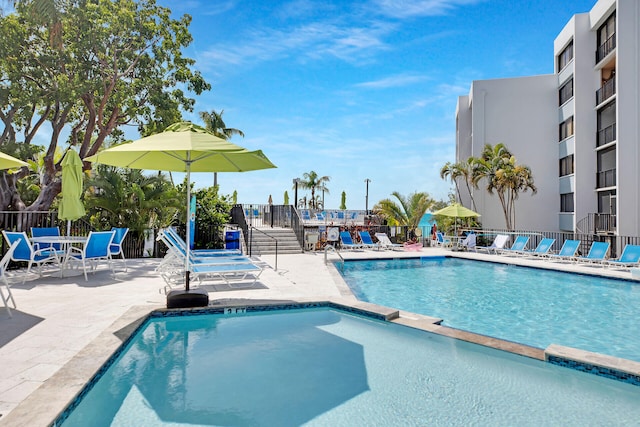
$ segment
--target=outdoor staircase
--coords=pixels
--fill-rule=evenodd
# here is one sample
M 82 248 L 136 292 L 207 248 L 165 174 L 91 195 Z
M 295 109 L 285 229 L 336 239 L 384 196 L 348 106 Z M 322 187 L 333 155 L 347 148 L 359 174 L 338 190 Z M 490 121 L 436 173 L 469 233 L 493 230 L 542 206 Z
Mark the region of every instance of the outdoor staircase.
M 251 254 L 258 256 L 268 254 L 275 254 L 276 250 L 276 246 L 275 242 L 277 239 L 278 254 L 298 254 L 304 252 L 298 241 L 294 231 L 290 228 L 274 228 L 262 227 L 257 230 L 253 230 L 249 237 L 251 249 Z

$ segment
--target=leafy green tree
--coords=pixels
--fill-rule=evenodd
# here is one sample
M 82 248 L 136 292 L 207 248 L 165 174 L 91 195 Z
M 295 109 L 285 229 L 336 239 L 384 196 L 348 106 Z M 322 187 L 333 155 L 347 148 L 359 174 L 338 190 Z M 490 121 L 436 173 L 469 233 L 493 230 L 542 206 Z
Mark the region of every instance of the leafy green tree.
M 474 197 L 471 188 L 473 184 L 474 170 L 476 166 L 476 163 L 467 161 L 455 163 L 447 162 L 442 168 L 440 172 L 441 179 L 445 179 L 449 178 L 454 184 L 456 190 L 457 200 L 461 200 L 461 194 L 459 186 L 459 181 L 461 177 L 463 182 L 464 182 L 471 201 L 473 211 L 477 210 Z
M 143 245 L 146 230 L 165 227 L 171 224 L 174 220 L 182 203 L 179 193 L 170 183 L 164 174 L 145 175 L 141 170 L 133 169 L 125 169 L 102 165 L 97 165 L 92 176 L 86 183 L 88 189 L 85 193 L 85 203 L 92 226 L 100 230 L 105 230 L 114 227 L 129 227 L 131 235 L 136 239 L 138 245 Z
M 505 218 L 507 230 L 514 230 L 516 221 L 515 202 L 518 198 L 520 193 L 530 190 L 534 195 L 537 191 L 531 169 L 525 165 L 518 165 L 516 159 L 503 143 L 494 145 L 486 144 L 480 157 L 470 159 L 468 163 L 474 163 L 475 169 L 473 181 L 477 188 L 481 181 L 486 181 L 486 188 L 490 195 L 496 193 L 500 201 Z
M 44 160 L 44 173 L 38 198 L 28 206 L 16 194 L 16 180 L 28 174 L 26 168 L 0 186 L 2 209 L 7 207 L 6 201 L 13 199 L 13 208 L 21 210 L 47 210 L 61 189 L 59 172 L 62 166 L 54 160 L 57 146 L 64 143 L 76 146 L 82 158 L 95 154 L 108 138 L 114 141 L 122 139 L 121 125 L 137 125 L 142 135 L 147 135 L 158 132 L 181 118 L 181 111 L 192 111 L 195 100 L 186 96 L 187 90 L 198 95 L 211 87 L 198 72 L 192 70 L 195 61 L 182 55 L 182 50 L 193 41 L 188 29 L 191 19 L 187 14 L 174 20 L 169 9 L 156 5 L 155 0 L 69 0 L 55 4 L 59 19 L 61 43 L 53 47 L 50 42 L 53 29 L 32 12 L 32 1 L 16 2 L 16 13 L 0 17 L 0 119 L 4 125 L 0 138 L 0 146 L 10 141 L 30 145 L 43 131 L 50 134 Z M 68 133 L 68 140 L 60 139 Z M 17 142 L 17 135 L 24 139 Z
M 422 217 L 435 202 L 426 192 L 415 192 L 405 197 L 397 191 L 392 193 L 396 200 L 390 199 L 383 199 L 376 204 L 373 209 L 376 214 L 386 219 L 388 224 L 394 226 L 406 226 L 412 233 L 417 227 Z
M 346 192 L 344 191 L 342 191 L 341 196 L 341 201 L 339 209 L 341 210 L 345 210 L 347 209 L 346 204 Z
M 216 245 L 222 242 L 222 234 L 224 230 L 224 226 L 229 222 L 230 218 L 229 214 L 233 205 L 231 197 L 219 195 L 218 190 L 218 185 L 191 191 L 191 194 L 196 196 L 196 231 L 201 231 L 195 235 L 194 244 L 196 248 L 216 248 Z M 179 198 L 183 201 L 179 207 L 180 213 L 174 224 L 183 227 L 186 223 L 186 206 L 184 200 L 186 200 L 186 181 L 178 186 L 178 190 L 180 194 Z M 214 240 L 210 236 L 217 236 Z M 193 189 L 193 183 L 191 185 Z
M 284 196 L 284 205 L 287 206 L 289 205 L 289 195 L 287 191 L 285 189 Z
M 305 189 L 309 189 L 311 192 L 311 196 L 309 202 L 309 206 L 311 209 L 318 208 L 318 200 L 316 197 L 316 191 L 323 191 L 329 195 L 329 190 L 326 185 L 330 180 L 330 176 L 320 176 L 314 171 L 309 171 L 311 172 L 304 173 L 302 178 L 299 183 L 300 186 Z
M 227 140 L 229 139 L 234 135 L 238 135 L 244 138 L 244 134 L 241 130 L 234 128 L 229 128 L 225 123 L 222 116 L 223 116 L 224 110 L 219 113 L 214 110 L 210 112 L 200 112 L 200 119 L 205 123 L 205 128 L 220 138 Z M 218 185 L 217 178 L 217 172 L 214 172 L 214 186 Z

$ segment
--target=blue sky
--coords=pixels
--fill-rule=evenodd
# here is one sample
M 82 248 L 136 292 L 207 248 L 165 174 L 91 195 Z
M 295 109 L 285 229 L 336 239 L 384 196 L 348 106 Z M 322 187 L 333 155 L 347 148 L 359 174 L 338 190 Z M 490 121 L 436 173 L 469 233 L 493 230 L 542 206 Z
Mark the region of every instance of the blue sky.
M 212 91 L 196 97 L 195 111 L 184 118 L 199 123 L 198 111 L 224 110 L 225 124 L 243 130 L 245 138 L 235 136 L 231 141 L 250 149 L 261 149 L 279 168 L 238 174 L 218 174 L 222 193 L 230 194 L 236 189 L 240 203 L 266 203 L 271 193 L 275 204 L 282 203 L 285 189 L 293 201 L 292 180 L 312 170 L 331 178 L 325 200 L 326 208 L 338 208 L 342 191 L 346 191 L 347 209 L 365 209 L 365 179 L 369 178 L 369 206 L 397 191 L 404 195 L 421 190 L 438 199 L 446 199 L 452 187 L 438 176 L 441 166 L 455 157 L 455 108 L 458 96 L 467 94 L 473 80 L 553 73 L 553 40 L 573 14 L 590 11 L 596 0 L 364 0 L 358 1 L 264 0 L 157 0 L 176 14 L 188 13 L 194 18 L 190 29 L 195 41 L 185 53 L 196 60 L 196 66 L 213 86 Z M 198 188 L 213 183 L 212 174 L 194 174 Z

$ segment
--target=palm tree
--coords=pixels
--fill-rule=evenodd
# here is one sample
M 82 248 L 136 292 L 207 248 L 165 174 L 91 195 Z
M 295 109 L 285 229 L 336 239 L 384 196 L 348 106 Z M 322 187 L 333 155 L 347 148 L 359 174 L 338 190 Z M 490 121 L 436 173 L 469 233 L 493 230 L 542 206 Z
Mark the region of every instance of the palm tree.
M 407 226 L 410 233 L 413 233 L 418 226 L 421 219 L 427 210 L 434 204 L 434 200 L 425 192 L 415 192 L 406 197 L 397 192 L 392 193 L 399 203 L 391 199 L 383 199 L 374 206 L 374 211 L 379 215 L 384 217 L 389 225 L 396 226 Z
M 443 179 L 450 179 L 453 183 L 455 187 L 456 191 L 457 200 L 461 200 L 459 187 L 458 182 L 458 178 L 462 175 L 458 163 L 447 162 L 440 170 L 440 177 Z
M 324 176 L 320 177 L 315 171 L 311 171 L 303 174 L 303 178 L 299 182 L 302 188 L 311 189 L 311 197 L 309 203 L 309 207 L 313 209 L 318 207 L 318 201 L 315 195 L 316 190 L 323 191 L 329 195 L 329 189 L 325 186 L 330 180 L 330 176 Z
M 480 158 L 470 158 L 469 163 L 474 165 L 474 173 L 472 181 L 477 188 L 480 181 L 486 180 L 489 194 L 496 192 L 501 203 L 505 219 L 507 229 L 512 231 L 515 227 L 515 202 L 518 198 L 520 193 L 531 190 L 533 195 L 538 191 L 535 186 L 531 169 L 525 165 L 517 165 L 516 159 L 504 144 L 500 143 L 493 146 L 489 144 L 485 145 Z
M 234 135 L 245 136 L 241 130 L 227 127 L 222 117 L 224 112 L 222 109 L 219 113 L 213 110 L 210 113 L 205 111 L 199 113 L 201 120 L 205 123 L 205 128 L 218 137 L 226 140 L 230 139 Z M 214 186 L 217 186 L 217 172 L 214 172 Z

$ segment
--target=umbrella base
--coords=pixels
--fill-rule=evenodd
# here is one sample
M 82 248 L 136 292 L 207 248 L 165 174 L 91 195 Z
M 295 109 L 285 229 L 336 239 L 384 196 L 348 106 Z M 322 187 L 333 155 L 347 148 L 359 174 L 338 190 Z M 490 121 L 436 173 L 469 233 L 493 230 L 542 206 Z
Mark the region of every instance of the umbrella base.
M 209 301 L 208 292 L 202 289 L 195 288 L 197 289 L 183 290 L 172 290 L 167 295 L 167 308 L 180 308 L 203 307 L 208 306 Z

